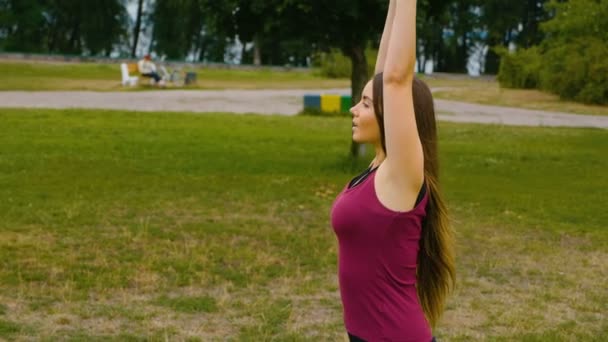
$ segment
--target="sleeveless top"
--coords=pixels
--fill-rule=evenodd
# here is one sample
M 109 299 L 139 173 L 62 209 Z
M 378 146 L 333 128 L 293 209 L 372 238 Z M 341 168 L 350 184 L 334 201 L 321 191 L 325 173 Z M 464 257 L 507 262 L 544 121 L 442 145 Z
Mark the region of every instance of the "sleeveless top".
M 368 177 L 360 181 L 352 187 L 345 187 L 333 203 L 331 211 L 331 222 L 339 242 L 338 274 L 346 331 L 367 341 L 396 341 L 427 342 L 432 340 L 431 329 L 425 317 L 416 292 L 416 271 L 422 222 L 426 214 L 427 192 L 411 211 L 403 212 L 396 212 L 385 207 L 377 197 L 374 184 L 376 170 L 371 170 Z

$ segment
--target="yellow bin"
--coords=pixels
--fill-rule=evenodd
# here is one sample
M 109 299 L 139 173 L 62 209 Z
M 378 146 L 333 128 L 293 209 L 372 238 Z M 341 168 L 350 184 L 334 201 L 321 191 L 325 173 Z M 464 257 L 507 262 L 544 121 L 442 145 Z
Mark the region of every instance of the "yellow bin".
M 339 95 L 321 95 L 321 110 L 324 112 L 340 112 L 341 108 L 341 96 Z

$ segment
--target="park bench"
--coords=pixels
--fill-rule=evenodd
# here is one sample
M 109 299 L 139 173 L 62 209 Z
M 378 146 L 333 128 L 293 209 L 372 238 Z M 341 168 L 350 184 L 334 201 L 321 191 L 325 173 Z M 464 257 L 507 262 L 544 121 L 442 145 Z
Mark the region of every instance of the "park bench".
M 137 64 L 133 63 L 121 63 L 120 68 L 121 66 L 122 83 L 123 87 L 128 85 L 132 86 L 136 86 L 138 82 L 139 77 L 137 76 L 131 76 L 132 74 L 136 74 L 138 73 L 138 69 Z
M 159 72 L 162 78 L 165 82 L 169 82 L 175 85 L 191 85 L 196 83 L 197 77 L 196 72 L 184 72 L 185 77 L 182 79 L 180 74 L 183 73 L 178 69 L 174 69 L 170 72 L 163 66 L 159 66 Z M 135 86 L 138 84 L 140 75 L 137 63 L 121 63 L 122 86 L 126 86 L 128 85 Z M 151 77 L 150 84 L 154 84 L 154 81 Z M 139 76 L 132 76 L 137 75 Z

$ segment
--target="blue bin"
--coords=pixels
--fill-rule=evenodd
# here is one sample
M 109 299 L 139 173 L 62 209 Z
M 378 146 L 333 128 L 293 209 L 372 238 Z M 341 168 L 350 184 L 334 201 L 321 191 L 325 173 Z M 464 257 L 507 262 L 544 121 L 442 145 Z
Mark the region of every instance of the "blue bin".
M 309 95 L 304 95 L 304 109 L 309 109 L 320 110 L 321 108 L 321 96 L 319 95 L 313 95 L 307 94 Z

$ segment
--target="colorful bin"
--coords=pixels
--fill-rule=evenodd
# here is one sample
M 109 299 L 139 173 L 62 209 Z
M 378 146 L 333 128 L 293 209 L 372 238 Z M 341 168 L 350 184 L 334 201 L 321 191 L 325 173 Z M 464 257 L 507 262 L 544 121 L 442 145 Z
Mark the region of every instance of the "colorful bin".
M 345 113 L 346 114 L 350 113 L 350 109 L 352 106 L 352 100 L 351 96 L 347 95 L 343 95 L 342 97 L 341 95 L 341 113 Z
M 304 106 L 304 110 L 320 111 L 330 113 L 336 113 L 349 114 L 352 104 L 352 100 L 351 96 L 347 95 L 323 94 L 319 95 L 315 94 L 306 94 L 303 98 Z
M 306 94 L 308 95 L 304 95 L 304 109 L 321 110 L 321 96 L 317 95 Z
M 330 113 L 332 112 L 339 113 L 341 109 L 341 99 L 340 95 L 321 95 L 321 111 Z

